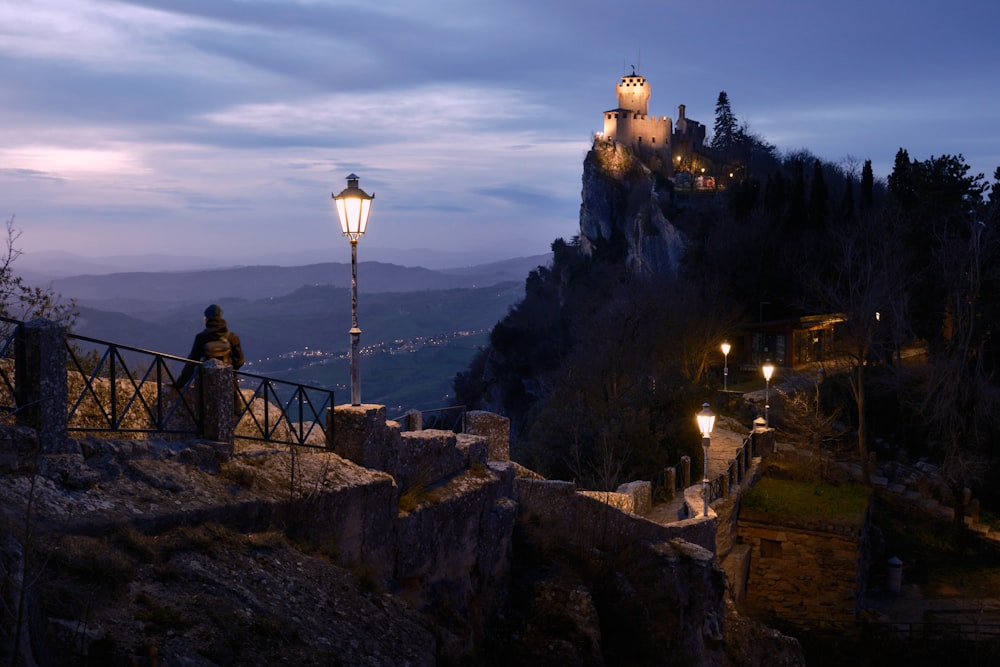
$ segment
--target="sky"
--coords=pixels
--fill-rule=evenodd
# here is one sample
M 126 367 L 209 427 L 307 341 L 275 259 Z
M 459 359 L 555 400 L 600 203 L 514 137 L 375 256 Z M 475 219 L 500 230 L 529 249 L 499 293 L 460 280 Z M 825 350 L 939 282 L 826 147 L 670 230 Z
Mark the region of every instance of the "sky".
M 962 154 L 974 173 L 990 176 L 1000 163 L 1000 3 L 990 0 L 940 2 L 771 0 L 714 1 L 634 0 L 626 4 L 573 0 L 0 0 L 0 220 L 13 218 L 23 258 L 70 252 L 85 257 L 129 256 L 203 257 L 218 265 L 351 261 L 331 200 L 353 172 L 375 197 L 368 232 L 359 244 L 358 258 L 416 266 L 458 266 L 547 253 L 553 240 L 578 234 L 582 163 L 606 110 L 616 107 L 615 85 L 634 68 L 650 82 L 649 114 L 676 118 L 678 104 L 711 131 L 719 91 L 726 91 L 737 120 L 785 152 L 805 149 L 818 157 L 852 167 L 870 158 L 877 178 L 886 178 L 900 147 L 913 159 Z

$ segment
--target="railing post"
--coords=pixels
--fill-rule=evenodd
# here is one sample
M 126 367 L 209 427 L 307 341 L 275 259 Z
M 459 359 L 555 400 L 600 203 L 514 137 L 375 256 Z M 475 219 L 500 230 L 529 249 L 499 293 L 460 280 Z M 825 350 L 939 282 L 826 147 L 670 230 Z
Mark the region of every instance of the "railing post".
M 668 491 L 669 499 L 671 500 L 675 497 L 677 489 L 676 486 L 676 468 L 672 466 L 665 469 L 665 487 Z
M 683 488 L 688 488 L 691 484 L 691 460 L 689 456 L 682 456 L 681 461 Z
M 37 319 L 23 325 L 22 336 L 16 347 L 15 382 L 16 386 L 17 424 L 35 429 L 42 452 L 59 452 L 67 441 L 68 403 L 67 358 L 67 329 L 53 321 L 42 319 Z
M 330 400 L 330 404 L 326 411 L 326 426 L 325 430 L 326 440 L 326 449 L 332 451 L 334 450 L 336 445 L 335 430 L 335 424 L 334 401 L 332 392 L 331 391 Z
M 200 378 L 202 384 L 203 438 L 232 445 L 234 438 L 234 411 L 236 387 L 233 368 L 216 359 L 210 359 L 202 363 Z

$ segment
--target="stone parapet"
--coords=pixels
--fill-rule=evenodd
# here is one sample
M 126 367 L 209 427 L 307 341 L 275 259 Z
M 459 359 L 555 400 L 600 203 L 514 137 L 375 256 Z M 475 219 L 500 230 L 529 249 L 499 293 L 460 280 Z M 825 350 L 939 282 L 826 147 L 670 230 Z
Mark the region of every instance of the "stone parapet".
M 652 504 L 652 484 L 648 481 L 639 480 L 627 483 L 618 487 L 617 493 L 624 494 L 630 497 L 632 502 L 631 512 L 642 515 L 647 513 L 651 510 Z
M 397 448 L 395 457 L 387 457 L 388 466 L 383 469 L 394 477 L 401 489 L 424 486 L 457 475 L 474 465 L 485 466 L 487 459 L 487 444 L 484 438 L 442 430 L 429 429 L 420 431 L 400 433 L 398 440 L 394 439 Z
M 390 448 L 386 446 L 390 431 L 398 435 L 400 427 L 391 428 L 386 425 L 386 406 L 371 404 L 363 404 L 359 406 L 346 405 L 336 406 L 333 415 L 335 439 L 334 452 L 343 457 L 361 466 L 378 470 L 388 470 Z
M 621 510 L 587 494 L 579 493 L 572 482 L 539 480 L 519 478 L 514 481 L 515 499 L 522 507 L 522 512 L 530 512 L 544 522 L 550 522 L 569 532 L 568 542 L 586 548 L 591 546 L 613 549 L 634 541 L 660 542 L 679 538 L 699 546 L 714 554 L 716 534 L 716 523 L 714 515 L 706 519 L 700 516 L 668 524 L 660 524 Z
M 385 407 L 380 405 L 341 405 L 334 408 L 335 453 L 359 465 L 386 472 L 394 477 L 400 490 L 426 486 L 455 476 L 474 466 L 485 466 L 489 459 L 489 440 L 481 435 L 457 434 L 448 430 L 430 429 L 404 432 L 396 421 L 387 421 Z
M 489 461 L 510 461 L 510 422 L 509 418 L 485 411 L 470 411 L 465 414 L 465 430 L 468 434 L 481 436 L 485 438 L 488 444 Z

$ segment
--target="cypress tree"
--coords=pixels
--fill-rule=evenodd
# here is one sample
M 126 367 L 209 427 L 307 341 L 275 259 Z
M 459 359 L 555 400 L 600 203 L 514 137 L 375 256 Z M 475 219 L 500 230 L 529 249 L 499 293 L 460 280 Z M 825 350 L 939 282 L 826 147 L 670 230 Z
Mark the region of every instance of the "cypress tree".
M 817 158 L 814 162 L 812 182 L 809 192 L 808 209 L 808 224 L 815 229 L 821 230 L 826 228 L 828 220 L 828 191 L 825 181 L 821 162 Z
M 716 108 L 716 115 L 711 146 L 714 150 L 729 151 L 736 145 L 738 133 L 738 124 L 730 106 L 726 91 L 721 91 L 718 96 Z

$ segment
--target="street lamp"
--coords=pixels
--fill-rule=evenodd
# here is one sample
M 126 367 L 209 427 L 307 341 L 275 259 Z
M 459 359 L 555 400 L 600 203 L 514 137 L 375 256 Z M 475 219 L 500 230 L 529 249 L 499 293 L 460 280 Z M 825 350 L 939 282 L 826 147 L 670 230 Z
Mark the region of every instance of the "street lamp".
M 725 340 L 721 345 L 721 349 L 724 356 L 724 391 L 727 391 L 728 369 L 728 355 L 731 349 L 731 345 Z
M 774 366 L 768 358 L 762 367 L 762 372 L 765 378 L 766 383 L 765 394 L 765 426 L 769 426 L 769 419 L 768 415 L 769 407 L 769 384 L 774 371 Z
M 351 246 L 352 284 L 352 326 L 349 332 L 351 339 L 350 368 L 351 372 L 351 395 L 352 407 L 361 405 L 360 371 L 358 363 L 361 330 L 358 326 L 357 309 L 357 241 L 365 233 L 374 195 L 369 195 L 358 187 L 359 177 L 352 173 L 347 178 L 347 188 L 338 194 L 332 196 L 335 202 L 343 233 L 349 239 Z
M 704 516 L 708 517 L 709 495 L 708 458 L 708 452 L 710 444 L 710 438 L 714 425 L 716 415 L 712 412 L 708 403 L 704 403 L 701 410 L 696 416 L 697 423 L 702 435 L 702 443 L 704 451 L 704 470 L 703 485 L 704 507 Z

